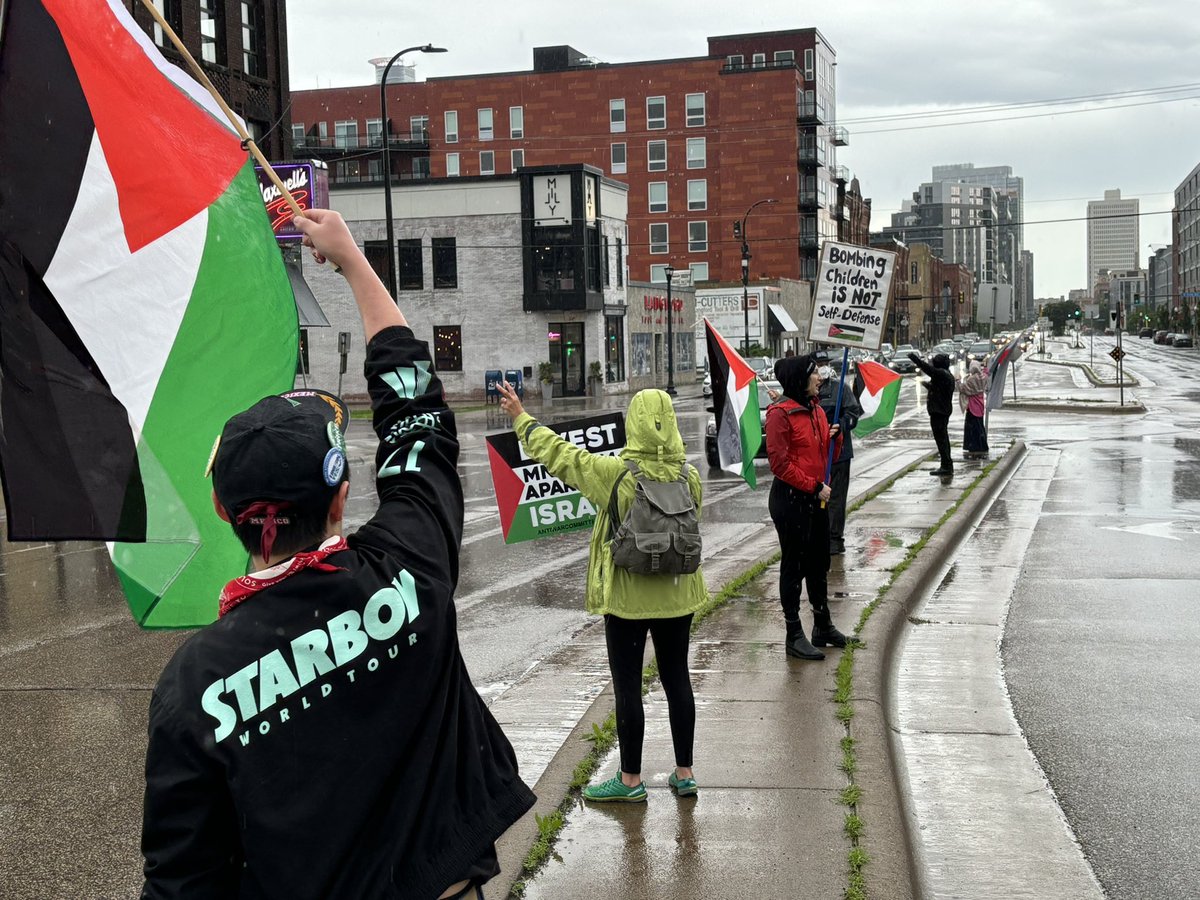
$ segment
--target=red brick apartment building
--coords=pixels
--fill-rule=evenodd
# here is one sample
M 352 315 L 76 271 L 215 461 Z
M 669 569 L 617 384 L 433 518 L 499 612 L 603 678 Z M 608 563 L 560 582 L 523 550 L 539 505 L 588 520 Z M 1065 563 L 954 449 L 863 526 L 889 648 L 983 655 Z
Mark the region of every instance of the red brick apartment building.
M 835 51 L 815 28 L 709 38 L 706 56 L 615 64 L 601 63 L 568 46 L 534 48 L 532 71 L 447 77 L 387 85 L 388 132 L 393 180 L 506 175 L 521 167 L 586 163 L 629 185 L 627 267 L 631 281 L 661 280 L 666 265 L 692 269 L 696 282 L 741 283 L 742 243 L 732 229 L 760 199 L 775 201 L 756 208 L 746 223 L 751 279 L 815 279 L 820 242 L 846 231 L 846 169 L 836 165 L 836 147 L 847 144 L 846 130 L 835 125 Z M 291 111 L 294 155 L 322 157 L 330 164 L 332 186 L 382 182 L 379 88 L 375 85 L 295 92 Z

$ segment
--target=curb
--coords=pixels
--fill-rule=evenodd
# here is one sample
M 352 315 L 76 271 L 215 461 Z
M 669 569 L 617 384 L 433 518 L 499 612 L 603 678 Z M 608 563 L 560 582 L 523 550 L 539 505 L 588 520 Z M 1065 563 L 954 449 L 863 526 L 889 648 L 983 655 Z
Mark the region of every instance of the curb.
M 864 843 L 868 849 L 870 881 L 877 886 L 887 885 L 887 895 L 895 900 L 911 900 L 926 896 L 917 838 L 919 831 L 903 766 L 903 754 L 891 722 L 891 697 L 900 641 L 908 616 L 928 591 L 933 588 L 965 537 L 966 526 L 977 521 L 1006 484 L 1027 453 L 1026 444 L 1017 440 L 1006 451 L 1003 458 L 929 540 L 910 566 L 893 583 L 868 620 L 861 636 L 868 647 L 879 647 L 879 652 L 860 652 L 855 661 L 854 687 L 855 715 L 853 727 L 858 764 L 855 781 L 862 786 L 861 807 L 865 824 Z
M 1092 367 L 1088 364 L 1072 361 L 1055 361 L 1047 359 L 1038 359 L 1031 356 L 1025 358 L 1029 361 L 1048 365 L 1064 367 L 1073 367 L 1081 369 L 1093 385 L 1098 387 L 1113 388 L 1121 388 L 1122 382 L 1102 380 Z M 1128 376 L 1123 381 L 1125 387 L 1140 387 L 1140 383 L 1134 376 Z
M 1084 402 L 1072 404 L 1055 401 L 1043 403 L 1032 400 L 1005 401 L 1004 407 L 1018 410 L 1065 413 L 1098 413 L 1115 415 L 1145 413 L 1146 409 L 1140 400 L 1130 400 L 1124 406 L 1108 401 Z

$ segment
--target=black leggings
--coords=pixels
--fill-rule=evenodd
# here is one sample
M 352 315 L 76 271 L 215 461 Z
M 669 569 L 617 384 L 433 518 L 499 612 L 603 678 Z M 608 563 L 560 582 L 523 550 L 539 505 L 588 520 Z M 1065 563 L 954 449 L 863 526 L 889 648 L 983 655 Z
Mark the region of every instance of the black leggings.
M 945 470 L 952 470 L 953 464 L 948 430 L 949 414 L 945 415 L 930 413 L 931 428 L 940 459 L 940 467 Z
M 695 721 L 695 705 L 688 664 L 688 651 L 692 614 L 678 617 L 632 620 L 609 614 L 605 616 L 605 632 L 616 703 L 616 716 L 622 772 L 640 775 L 645 722 L 642 701 L 642 672 L 647 631 L 652 635 L 660 679 L 667 698 L 676 767 L 692 767 Z
M 830 565 L 829 514 L 814 496 L 800 491 L 777 477 L 773 482 L 769 498 L 769 510 L 779 538 L 781 550 L 780 579 L 780 598 L 786 621 L 796 621 L 799 617 L 802 586 L 807 583 L 808 597 L 815 609 L 824 609 L 827 604 L 827 575 Z

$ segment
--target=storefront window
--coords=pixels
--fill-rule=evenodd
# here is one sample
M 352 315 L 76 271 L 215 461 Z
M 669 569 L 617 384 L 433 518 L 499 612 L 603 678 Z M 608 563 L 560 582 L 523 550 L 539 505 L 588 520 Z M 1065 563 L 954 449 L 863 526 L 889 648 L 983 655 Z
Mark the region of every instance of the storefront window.
M 624 321 L 622 316 L 605 316 L 606 336 L 606 367 L 605 374 L 606 382 L 625 381 L 624 346 Z
M 434 359 L 435 369 L 440 372 L 462 371 L 462 347 L 461 326 L 455 325 L 434 326 Z

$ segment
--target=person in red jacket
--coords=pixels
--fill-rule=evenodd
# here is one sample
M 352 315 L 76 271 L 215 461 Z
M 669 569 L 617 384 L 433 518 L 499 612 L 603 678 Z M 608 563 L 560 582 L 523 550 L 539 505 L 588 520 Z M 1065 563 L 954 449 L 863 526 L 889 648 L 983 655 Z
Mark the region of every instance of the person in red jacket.
M 848 639 L 832 624 L 827 595 L 827 574 L 830 564 L 828 502 L 832 489 L 825 481 L 830 439 L 834 437 L 840 453 L 839 426 L 830 427 L 819 402 L 820 379 L 817 363 L 812 355 L 781 359 L 775 366 L 775 374 L 782 387 L 783 398 L 768 408 L 766 419 L 768 458 L 774 478 L 769 499 L 769 508 L 781 545 L 780 592 L 786 630 L 786 651 L 789 656 L 816 660 L 824 659 L 823 646 L 845 647 Z M 799 615 L 801 591 L 805 582 L 814 614 L 811 642 L 806 638 Z

